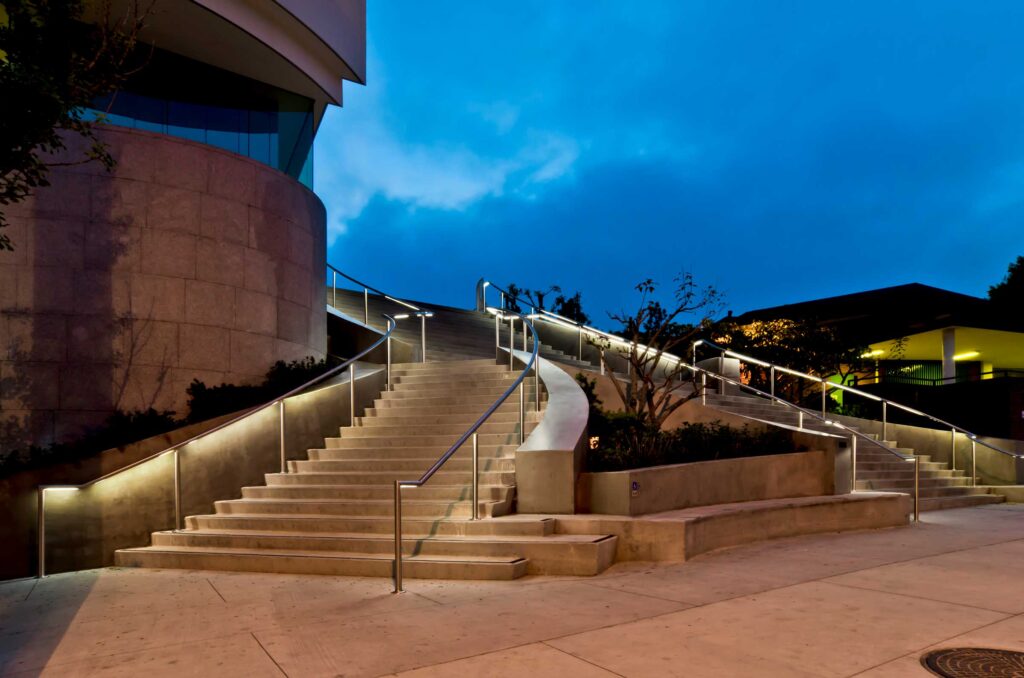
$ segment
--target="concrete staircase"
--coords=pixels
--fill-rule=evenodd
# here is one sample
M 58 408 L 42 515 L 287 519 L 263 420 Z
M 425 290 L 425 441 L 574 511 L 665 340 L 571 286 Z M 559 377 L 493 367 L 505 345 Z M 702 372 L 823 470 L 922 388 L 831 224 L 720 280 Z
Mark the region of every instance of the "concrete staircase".
M 471 358 L 495 358 L 495 342 L 494 321 L 492 316 L 477 312 L 417 302 L 411 302 L 434 313 L 434 317 L 426 319 L 427 361 L 447 361 Z M 349 318 L 362 322 L 364 315 L 364 299 L 362 293 L 339 289 L 334 307 Z M 386 327 L 381 313 L 395 314 L 409 311 L 377 295 L 370 295 L 369 300 L 369 326 L 382 330 Z M 399 323 L 392 337 L 415 347 L 420 347 L 420 323 L 418 319 L 411 318 Z M 539 355 L 550 360 L 587 369 L 593 369 L 593 364 L 580 360 L 542 342 Z M 500 342 L 507 348 L 509 336 L 507 323 L 503 323 L 500 332 Z M 522 325 L 517 323 L 516 348 L 522 348 Z M 333 302 L 333 290 L 328 290 L 328 304 Z
M 351 427 L 344 427 L 320 449 L 309 450 L 307 460 L 289 462 L 289 473 L 267 473 L 265 486 L 242 488 L 242 498 L 215 502 L 215 514 L 187 517 L 185 530 L 153 533 L 152 546 L 118 551 L 114 560 L 122 566 L 373 576 L 391 576 L 393 564 L 393 481 L 418 478 L 514 380 L 517 373 L 495 363 L 490 345 L 491 358 L 394 365 L 394 390 L 384 393 Z M 554 519 L 508 516 L 502 519 L 471 520 L 471 447 L 467 442 L 425 487 L 406 490 L 403 502 L 405 576 L 444 579 L 513 579 L 528 573 L 588 575 L 602 571 L 614 561 L 615 536 L 555 534 Z M 504 516 L 513 512 L 515 499 L 515 453 L 520 438 L 518 397 L 510 397 L 480 430 L 480 517 Z M 543 411 L 528 410 L 526 432 L 532 430 L 543 416 Z M 527 402 L 533 404 L 533 382 L 526 385 Z
M 952 471 L 946 463 L 932 461 L 928 455 L 917 455 L 920 459 L 920 510 L 924 511 L 973 506 L 1003 502 L 1005 498 L 984 487 L 972 487 L 970 478 L 966 477 L 963 470 Z M 856 490 L 864 490 L 913 494 L 914 476 L 912 466 L 878 447 L 858 444 Z M 792 427 L 798 426 L 799 413 L 785 406 L 771 403 L 761 398 L 742 395 L 722 395 L 708 393 L 706 406 L 761 422 L 781 424 Z M 836 429 L 806 415 L 803 420 L 803 427 L 811 430 L 835 433 Z M 913 448 L 899 448 L 897 441 L 889 440 L 883 443 L 907 455 L 915 455 Z

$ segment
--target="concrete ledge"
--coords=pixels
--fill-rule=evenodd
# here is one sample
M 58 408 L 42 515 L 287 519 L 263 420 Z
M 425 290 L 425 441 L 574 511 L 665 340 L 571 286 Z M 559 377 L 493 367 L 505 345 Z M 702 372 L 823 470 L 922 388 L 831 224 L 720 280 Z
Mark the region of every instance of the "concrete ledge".
M 659 466 L 621 471 L 582 474 L 579 483 L 579 502 L 591 512 L 599 514 L 639 515 L 689 507 L 791 497 L 804 497 L 834 494 L 836 490 L 834 451 L 809 451 Z
M 907 526 L 912 502 L 908 494 L 859 492 L 854 494 L 765 500 L 691 508 L 653 514 L 637 518 L 605 515 L 556 516 L 556 532 L 568 534 L 612 534 L 618 537 L 616 561 L 683 561 L 713 550 L 771 539 L 820 533 Z
M 1024 503 L 1024 485 L 993 485 L 989 486 L 979 486 L 989 490 L 993 494 L 1000 495 L 1006 498 L 1006 502 L 1017 503 Z

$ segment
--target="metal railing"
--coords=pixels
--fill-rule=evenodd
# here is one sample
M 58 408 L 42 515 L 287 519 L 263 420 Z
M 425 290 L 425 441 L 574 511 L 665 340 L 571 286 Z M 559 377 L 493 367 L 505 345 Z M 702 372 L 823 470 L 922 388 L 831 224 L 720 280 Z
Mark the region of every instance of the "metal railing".
M 585 335 L 602 339 L 613 345 L 617 344 L 644 354 L 654 351 L 656 358 L 674 364 L 676 369 L 688 369 L 694 376 L 701 375 L 701 401 L 706 403 L 706 381 L 708 377 L 722 384 L 728 383 L 798 411 L 799 428 L 803 430 L 803 417 L 808 415 L 838 429 L 848 432 L 851 438 L 852 454 L 851 489 L 856 487 L 856 440 L 861 439 L 905 461 L 913 461 L 915 480 L 914 507 L 915 521 L 919 520 L 919 461 L 916 455 L 907 456 L 885 444 L 838 422 L 828 419 L 824 412 L 820 415 L 776 396 L 774 392 L 766 393 L 735 380 L 696 365 L 696 348 L 701 342 L 694 343 L 693 363 L 687 363 L 682 357 L 617 336 L 572 320 L 553 312 L 542 309 L 531 308 L 530 318 L 537 319 L 576 329 L 578 333 L 578 359 L 582 359 L 582 348 Z M 483 305 L 489 311 L 493 310 L 487 306 L 487 288 L 492 287 L 500 293 L 501 309 L 511 300 L 517 303 L 523 301 L 485 279 L 480 281 Z M 605 372 L 604 350 L 601 351 L 601 374 Z M 766 421 L 771 425 L 779 425 L 774 422 Z
M 769 369 L 770 395 L 774 397 L 776 374 L 781 373 L 804 380 L 821 384 L 821 411 L 823 417 L 827 415 L 827 400 L 830 389 L 852 394 L 880 403 L 882 414 L 882 429 L 881 438 L 886 441 L 888 432 L 888 411 L 890 407 L 917 417 L 921 417 L 951 432 L 951 468 L 956 472 L 956 456 L 957 434 L 963 434 L 971 443 L 971 482 L 974 487 L 977 483 L 977 446 L 979 445 L 1004 455 L 1016 458 L 1024 456 L 980 440 L 977 434 L 937 417 L 895 401 L 889 400 L 860 389 L 786 367 L 764 361 L 718 346 L 708 340 L 698 340 L 694 346 L 694 353 L 698 345 L 705 345 L 720 352 L 720 356 L 724 358 L 729 357 Z
M 327 263 L 326 266 L 331 276 L 331 300 L 330 307 L 338 310 L 338 280 L 339 276 L 361 288 L 363 295 L 363 324 L 369 327 L 369 296 L 370 292 L 398 305 L 408 311 L 391 315 L 396 321 L 416 316 L 420 319 L 420 336 L 421 362 L 426 362 L 426 319 L 433 317 L 434 313 L 428 309 L 424 309 L 410 302 L 398 299 L 360 281 Z
M 403 592 L 402 511 L 402 490 L 406 488 L 418 488 L 426 484 L 470 438 L 472 439 L 471 520 L 479 520 L 479 447 L 478 430 L 515 390 L 519 388 L 519 440 L 521 445 L 525 439 L 525 379 L 533 368 L 536 408 L 540 410 L 540 394 L 538 354 L 540 342 L 533 324 L 525 314 L 504 312 L 499 315 L 509 320 L 509 366 L 513 368 L 515 357 L 515 322 L 518 317 L 523 323 L 523 352 L 527 351 L 527 328 L 533 337 L 533 348 L 521 372 L 512 384 L 417 480 L 394 480 L 394 593 Z M 495 313 L 495 326 L 496 356 L 502 349 L 500 342 L 500 317 Z
M 305 391 L 313 386 L 341 373 L 347 369 L 349 376 L 349 408 L 350 422 L 355 422 L 355 363 L 382 344 L 387 344 L 386 361 L 386 388 L 391 389 L 391 335 L 397 325 L 396 318 L 382 313 L 387 323 L 387 331 L 370 346 L 348 360 L 282 395 L 239 416 L 119 469 L 84 483 L 73 485 L 40 485 L 37 489 L 38 535 L 38 577 L 45 577 L 46 548 L 45 501 L 46 491 L 75 491 L 87 488 L 101 481 L 125 472 L 140 465 L 168 454 L 173 454 L 174 531 L 182 529 L 180 450 L 189 445 L 227 427 L 247 419 L 276 405 L 279 412 L 278 419 L 280 458 L 280 473 L 288 473 L 286 452 L 285 417 L 286 400 Z
M 891 370 L 885 371 L 875 375 L 862 376 L 853 374 L 854 385 L 887 384 L 930 386 L 940 386 L 951 384 L 973 383 L 1007 379 L 1024 379 L 1024 370 L 1016 369 L 999 369 L 970 375 L 937 378 L 919 377 L 895 373 Z

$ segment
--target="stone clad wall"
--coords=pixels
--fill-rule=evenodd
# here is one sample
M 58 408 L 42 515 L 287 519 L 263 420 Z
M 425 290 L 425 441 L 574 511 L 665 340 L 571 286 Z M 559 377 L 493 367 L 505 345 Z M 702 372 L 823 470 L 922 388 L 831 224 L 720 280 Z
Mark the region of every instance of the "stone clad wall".
M 51 186 L 6 211 L 15 252 L 0 252 L 0 446 L 66 439 L 104 420 L 114 410 L 157 408 L 184 412 L 186 386 L 196 377 L 209 385 L 258 381 L 274 361 L 323 356 L 326 346 L 325 290 L 322 279 L 325 256 L 325 210 L 317 197 L 290 177 L 247 158 L 197 143 L 136 130 L 109 127 L 100 132 L 119 164 L 109 175 L 97 162 L 52 170 Z

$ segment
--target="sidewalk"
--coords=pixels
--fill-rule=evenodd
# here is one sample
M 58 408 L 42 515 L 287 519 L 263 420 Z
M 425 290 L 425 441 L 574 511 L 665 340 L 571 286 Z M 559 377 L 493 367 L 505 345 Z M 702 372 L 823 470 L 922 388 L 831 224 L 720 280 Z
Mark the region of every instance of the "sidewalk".
M 406 581 L 407 594 L 391 595 L 389 580 L 214 572 L 105 569 L 0 584 L 0 676 L 245 676 L 376 676 L 406 671 L 408 676 L 672 676 L 928 676 L 917 657 L 932 646 L 984 646 L 1024 651 L 1024 505 L 1003 505 L 922 514 L 922 525 L 876 531 L 791 538 L 716 552 L 679 565 L 621 564 L 593 578 L 531 577 L 512 582 Z

